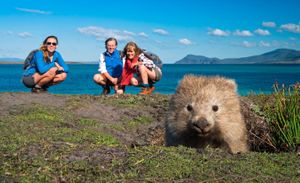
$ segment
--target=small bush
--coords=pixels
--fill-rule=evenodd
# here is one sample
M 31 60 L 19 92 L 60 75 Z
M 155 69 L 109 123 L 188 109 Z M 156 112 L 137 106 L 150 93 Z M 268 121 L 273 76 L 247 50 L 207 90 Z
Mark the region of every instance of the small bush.
M 279 84 L 274 84 L 274 90 L 275 90 L 274 94 L 275 100 L 274 105 L 266 108 L 266 113 L 268 120 L 272 133 L 272 139 L 274 144 L 279 150 L 288 151 L 294 150 L 300 142 L 300 97 L 299 93 L 300 85 L 296 84 L 292 86 L 286 87 L 283 84 L 281 88 L 277 85 Z

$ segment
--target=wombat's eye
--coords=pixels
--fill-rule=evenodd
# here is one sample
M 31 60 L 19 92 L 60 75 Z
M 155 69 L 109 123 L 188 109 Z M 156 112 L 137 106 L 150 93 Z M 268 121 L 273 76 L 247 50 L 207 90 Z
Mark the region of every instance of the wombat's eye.
M 218 111 L 218 106 L 217 105 L 213 105 L 212 108 L 213 111 L 216 112 Z
M 192 111 L 193 109 L 192 105 L 188 104 L 186 107 L 186 108 L 188 111 Z

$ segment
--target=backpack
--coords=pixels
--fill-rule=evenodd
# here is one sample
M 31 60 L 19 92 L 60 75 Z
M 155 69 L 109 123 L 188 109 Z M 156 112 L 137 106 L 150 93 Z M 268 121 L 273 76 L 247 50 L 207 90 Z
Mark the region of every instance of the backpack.
M 36 64 L 32 63 L 31 62 L 36 52 L 40 50 L 38 49 L 34 49 L 36 50 L 32 50 L 25 59 L 24 61 L 23 68 L 25 70 L 31 66 L 33 66 Z
M 162 60 L 159 58 L 159 56 L 151 52 L 149 52 L 143 49 L 143 51 L 142 49 L 144 55 L 151 60 L 152 60 L 155 65 L 161 69 L 163 64 Z

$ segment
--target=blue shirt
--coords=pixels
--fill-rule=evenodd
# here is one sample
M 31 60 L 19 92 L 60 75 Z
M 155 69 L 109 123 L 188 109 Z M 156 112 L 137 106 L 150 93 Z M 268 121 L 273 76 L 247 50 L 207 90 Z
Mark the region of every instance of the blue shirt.
M 117 50 L 116 50 L 111 54 L 108 52 L 107 51 L 103 53 L 103 56 L 100 56 L 100 61 L 99 66 L 100 66 L 99 70 L 101 73 L 108 72 L 111 76 L 115 78 L 119 78 L 121 76 L 123 67 L 123 62 L 120 57 L 119 51 Z
M 68 66 L 65 63 L 61 55 L 56 51 L 54 52 L 53 57 L 51 62 L 45 62 L 43 56 L 43 52 L 40 50 L 35 53 L 33 59 L 31 60 L 31 64 L 32 63 L 30 67 L 24 71 L 23 76 L 28 76 L 32 75 L 37 72 L 38 73 L 42 75 L 43 74 L 50 70 L 52 67 L 56 67 L 54 63 L 55 62 L 56 62 L 62 67 L 63 67 L 65 72 L 68 72 L 69 70 Z

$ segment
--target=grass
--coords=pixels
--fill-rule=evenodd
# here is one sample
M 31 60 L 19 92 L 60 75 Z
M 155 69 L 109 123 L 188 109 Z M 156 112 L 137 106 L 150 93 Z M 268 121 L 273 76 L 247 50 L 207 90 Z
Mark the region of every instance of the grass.
M 12 150 L 11 148 L 15 147 L 15 149 L 21 145 L 25 146 L 30 143 L 36 143 L 42 140 L 55 141 L 60 141 L 68 143 L 80 143 L 101 144 L 105 145 L 114 146 L 118 144 L 118 141 L 112 136 L 101 131 L 101 128 L 95 128 L 97 123 L 93 120 L 89 119 L 80 119 L 79 123 L 88 128 L 81 128 L 70 122 L 68 120 L 73 120 L 68 113 L 49 108 L 43 108 L 39 106 L 37 106 L 27 109 L 21 114 L 1 119 L 0 124 L 0 129 L 7 129 L 1 133 L 1 142 L 0 146 L 2 150 L 5 149 Z
M 138 108 L 142 106 L 148 106 L 152 107 L 155 106 L 166 107 L 168 104 L 168 96 L 158 95 L 153 95 L 156 97 L 151 96 L 133 95 L 124 95 L 120 96 L 111 96 L 104 98 L 102 98 L 102 102 L 106 104 L 112 105 L 118 107 L 123 107 Z
M 68 102 L 60 108 L 39 105 L 21 106 L 10 115 L 0 117 L 0 182 L 300 182 L 299 157 L 296 153 L 262 153 L 254 152 L 238 155 L 231 155 L 219 149 L 208 148 L 200 153 L 195 149 L 184 147 L 145 146 L 132 148 L 120 142 L 117 137 L 110 133 L 107 129 L 112 128 L 117 131 L 133 133 L 142 126 L 150 125 L 154 120 L 151 116 L 142 115 L 134 118 L 124 118 L 121 122 L 110 124 L 93 119 L 79 117 L 74 114 L 74 108 L 80 108 L 81 100 L 76 96 Z M 134 96 L 137 101 L 135 105 L 131 99 L 124 99 L 121 108 L 129 104 L 134 108 L 140 107 L 146 101 L 151 103 L 155 106 L 167 106 L 167 97 L 158 99 L 158 103 L 147 98 L 138 98 Z M 105 101 L 115 106 L 119 105 L 114 98 L 96 98 L 96 102 Z M 83 99 L 93 101 L 87 95 Z
M 281 150 L 289 151 L 293 151 L 300 143 L 300 92 L 299 94 L 300 85 L 291 86 L 286 88 L 283 85 L 280 89 L 277 84 L 274 87 L 275 91 L 274 95 L 275 99 L 275 103 L 271 106 L 267 106 L 266 111 L 266 115 L 272 130 L 272 139 L 277 148 Z
M 140 125 L 144 125 L 149 124 L 153 122 L 153 119 L 151 117 L 147 116 L 139 116 L 133 119 L 128 122 L 127 122 L 126 126 L 130 129 L 132 129 L 138 127 Z
M 6 157 L 4 164 L 1 166 L 0 171 L 8 180 L 9 177 L 18 182 L 45 182 L 65 180 L 69 182 L 113 182 L 120 181 L 179 182 L 241 182 L 298 182 L 300 179 L 300 174 L 297 163 L 299 162 L 297 154 L 284 154 L 250 153 L 246 155 L 241 155 L 233 156 L 219 150 L 212 149 L 208 149 L 202 154 L 197 153 L 195 149 L 183 147 L 170 148 L 153 146 L 143 147 L 132 149 L 122 149 L 126 155 L 126 158 L 116 155 L 108 162 L 104 162 L 101 158 L 102 154 L 98 154 L 98 157 L 91 155 L 97 152 L 97 148 L 85 147 L 83 157 L 77 159 L 73 158 L 75 150 L 66 145 L 63 149 L 47 151 L 46 147 L 42 152 L 48 155 L 39 155 L 32 157 L 28 156 L 24 156 L 25 151 L 10 157 Z
M 286 180 L 286 176 L 290 176 L 299 179 L 299 171 L 294 171 L 290 172 L 287 167 L 290 166 L 296 168 L 298 165 L 293 165 L 293 161 L 299 162 L 297 155 L 293 155 L 288 162 L 283 162 L 277 161 L 281 158 L 285 159 L 286 155 L 261 153 L 252 153 L 241 155 L 230 155 L 220 150 L 212 149 L 208 149 L 203 154 L 199 154 L 196 150 L 184 147 L 161 148 L 155 147 L 143 147 L 133 151 L 129 160 L 129 164 L 135 175 L 143 175 L 143 179 L 169 182 L 170 181 L 195 180 L 206 182 L 225 181 L 236 182 L 243 181 L 248 182 L 256 181 L 261 182 Z

